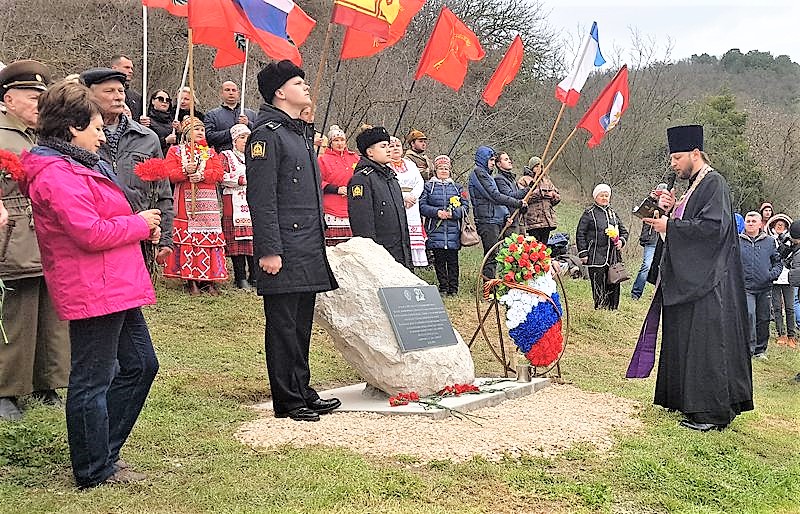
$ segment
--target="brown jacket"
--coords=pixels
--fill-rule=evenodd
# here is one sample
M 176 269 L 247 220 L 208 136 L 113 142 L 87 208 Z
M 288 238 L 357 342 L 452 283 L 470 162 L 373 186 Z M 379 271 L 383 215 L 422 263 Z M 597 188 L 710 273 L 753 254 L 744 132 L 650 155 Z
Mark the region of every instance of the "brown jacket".
M 38 244 L 34 230 L 30 202 L 20 191 L 16 183 L 2 176 L 0 182 L 3 203 L 9 213 L 9 223 L 0 230 L 0 280 L 13 280 L 32 277 L 42 276 L 42 268 Z M 32 129 L 27 128 L 19 119 L 8 113 L 0 111 L 0 148 L 19 154 L 23 150 L 31 148 L 35 143 L 35 137 Z
M 549 175 L 545 175 L 537 185 L 533 191 L 528 201 L 528 208 L 525 218 L 526 228 L 549 228 L 553 229 L 557 227 L 557 223 L 556 214 L 554 208 L 560 201 L 557 190 L 551 180 Z M 522 187 L 528 187 L 532 182 L 534 178 L 528 175 L 524 175 L 518 179 L 518 184 Z M 556 198 L 546 198 L 543 193 L 554 193 Z
M 424 181 L 426 182 L 435 175 L 432 161 L 426 154 L 422 154 L 415 152 L 411 149 L 407 149 L 404 156 L 412 161 L 417 166 Z

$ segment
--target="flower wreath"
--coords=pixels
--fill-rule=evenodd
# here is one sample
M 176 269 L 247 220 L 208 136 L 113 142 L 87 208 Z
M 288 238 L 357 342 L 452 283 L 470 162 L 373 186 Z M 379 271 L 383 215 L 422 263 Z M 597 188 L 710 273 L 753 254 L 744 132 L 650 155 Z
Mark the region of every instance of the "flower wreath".
M 501 266 L 501 278 L 487 283 L 487 292 L 491 287 L 495 287 L 495 299 L 507 307 L 506 322 L 510 336 L 519 349 L 533 366 L 546 367 L 557 361 L 563 350 L 562 318 L 563 313 L 555 281 L 551 274 L 551 249 L 531 236 L 525 236 L 514 233 L 505 238 L 496 258 Z

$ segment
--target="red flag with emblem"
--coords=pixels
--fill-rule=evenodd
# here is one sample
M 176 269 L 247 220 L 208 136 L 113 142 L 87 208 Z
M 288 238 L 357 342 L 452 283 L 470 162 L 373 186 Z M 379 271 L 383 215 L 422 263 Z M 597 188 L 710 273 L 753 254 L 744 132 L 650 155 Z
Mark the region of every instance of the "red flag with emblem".
M 446 7 L 442 7 L 430 38 L 424 50 L 414 78 L 416 81 L 425 74 L 457 91 L 462 86 L 467 70 L 469 61 L 480 61 L 485 55 L 476 35 L 457 17 Z
M 625 64 L 601 93 L 578 124 L 578 127 L 583 128 L 590 132 L 593 136 L 587 141 L 588 148 L 593 148 L 599 145 L 605 134 L 617 125 L 621 116 L 628 107 L 629 102 L 628 70 Z
M 351 59 L 372 56 L 395 44 L 403 38 L 410 22 L 424 4 L 426 0 L 399 0 L 400 9 L 394 21 L 389 28 L 389 36 L 385 40 L 367 32 L 348 27 L 345 33 L 341 51 L 341 59 Z
M 165 9 L 172 15 L 183 17 L 188 17 L 188 6 L 189 0 L 142 0 L 142 4 L 148 7 Z
M 490 106 L 494 106 L 506 85 L 513 81 L 519 70 L 522 62 L 524 50 L 522 41 L 519 35 L 517 35 L 486 86 L 482 94 L 482 99 Z

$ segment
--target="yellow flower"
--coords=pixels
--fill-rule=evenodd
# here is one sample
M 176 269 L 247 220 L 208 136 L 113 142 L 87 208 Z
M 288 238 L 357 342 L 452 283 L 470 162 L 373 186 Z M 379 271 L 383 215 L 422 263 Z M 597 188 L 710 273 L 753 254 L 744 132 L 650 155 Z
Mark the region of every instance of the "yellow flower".
M 457 196 L 453 196 L 449 198 L 449 203 L 452 208 L 457 208 L 461 206 L 461 204 L 460 200 Z
M 605 229 L 605 233 L 609 238 L 614 239 L 618 237 L 619 237 L 619 231 L 616 225 L 609 225 L 609 227 Z

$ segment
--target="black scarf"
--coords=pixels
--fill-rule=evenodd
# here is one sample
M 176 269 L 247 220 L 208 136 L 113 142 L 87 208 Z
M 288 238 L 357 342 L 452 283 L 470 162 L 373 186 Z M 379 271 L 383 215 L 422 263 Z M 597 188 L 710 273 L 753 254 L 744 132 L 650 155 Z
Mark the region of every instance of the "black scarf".
M 47 147 L 57 151 L 74 160 L 89 169 L 95 169 L 95 167 L 100 160 L 99 156 L 62 139 L 56 138 L 45 138 L 38 141 L 38 145 Z
M 118 124 L 116 130 L 112 133 L 108 128 L 104 127 L 104 131 L 107 141 L 106 143 L 109 148 L 112 161 L 116 161 L 118 148 L 121 137 L 128 127 L 128 118 L 124 115 L 120 115 Z

